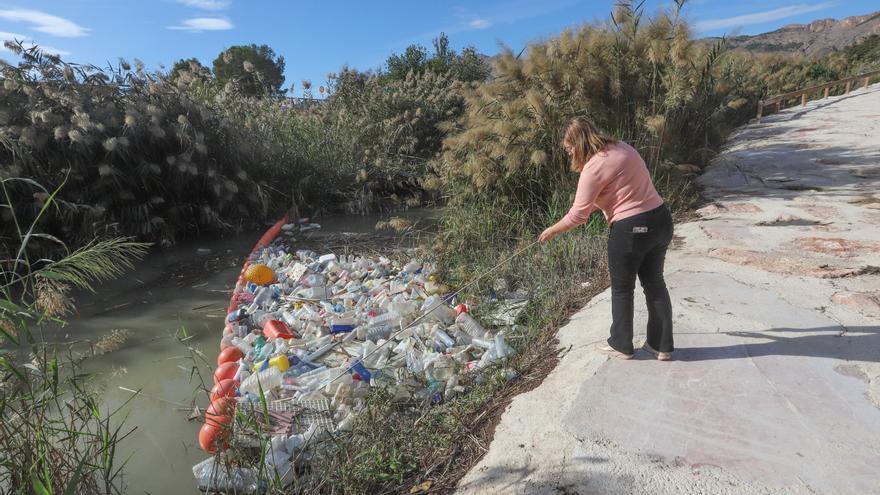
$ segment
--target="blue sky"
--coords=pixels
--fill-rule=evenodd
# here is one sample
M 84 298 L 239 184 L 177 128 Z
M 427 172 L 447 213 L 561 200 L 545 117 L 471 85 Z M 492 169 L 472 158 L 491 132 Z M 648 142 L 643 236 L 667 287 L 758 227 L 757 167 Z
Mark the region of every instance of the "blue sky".
M 430 47 L 431 39 L 442 31 L 448 34 L 455 49 L 470 45 L 487 54 L 496 54 L 501 43 L 518 50 L 531 42 L 557 33 L 564 28 L 607 18 L 615 0 L 497 0 L 441 2 L 374 0 L 319 2 L 245 0 L 0 0 L 0 38 L 16 37 L 40 44 L 62 54 L 65 60 L 102 65 L 122 58 L 142 60 L 149 68 L 168 67 L 180 58 L 196 57 L 208 66 L 220 51 L 234 44 L 265 43 L 287 59 L 285 88 L 294 83 L 296 95 L 301 92 L 301 80 L 310 79 L 316 87 L 324 82 L 326 73 L 337 70 L 344 64 L 361 69 L 379 68 L 391 52 L 400 52 L 408 45 L 415 42 Z M 686 7 L 687 17 L 694 22 L 700 35 L 751 34 L 773 30 L 786 24 L 807 22 L 819 18 L 838 18 L 880 10 L 878 0 L 691 0 Z M 647 0 L 646 9 L 651 13 L 671 0 Z M 12 59 L 9 53 L 0 51 L 0 58 Z

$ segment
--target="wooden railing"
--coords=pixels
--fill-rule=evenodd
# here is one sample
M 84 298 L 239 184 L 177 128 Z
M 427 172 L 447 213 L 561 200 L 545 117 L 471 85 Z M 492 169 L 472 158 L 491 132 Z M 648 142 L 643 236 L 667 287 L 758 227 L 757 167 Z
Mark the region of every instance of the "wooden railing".
M 832 87 L 845 84 L 845 94 L 849 93 L 853 87 L 853 83 L 859 81 L 863 81 L 864 88 L 868 87 L 871 77 L 880 75 L 880 70 L 875 70 L 850 77 L 805 88 L 800 90 L 782 94 L 758 102 L 757 121 L 759 123 L 763 115 L 764 109 L 772 105 L 776 105 L 776 111 L 780 110 L 786 101 L 800 96 L 802 106 L 806 106 L 808 99 L 808 95 L 823 92 L 822 98 L 827 98 Z

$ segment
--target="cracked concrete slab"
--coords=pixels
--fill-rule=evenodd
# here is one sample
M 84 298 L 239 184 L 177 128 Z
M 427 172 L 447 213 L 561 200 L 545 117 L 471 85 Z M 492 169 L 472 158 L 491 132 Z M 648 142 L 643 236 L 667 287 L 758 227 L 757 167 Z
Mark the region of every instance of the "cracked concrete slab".
M 458 493 L 714 493 L 880 493 L 880 309 L 880 201 L 875 192 L 880 184 L 880 132 L 870 116 L 880 113 L 880 85 L 791 109 L 739 129 L 721 154 L 698 180 L 711 204 L 698 210 L 699 219 L 676 226 L 676 242 L 668 257 L 666 273 L 675 315 L 676 350 L 673 362 L 658 362 L 640 350 L 632 361 L 611 360 L 593 349 L 607 337 L 610 320 L 610 292 L 600 293 L 557 332 L 562 346 L 571 348 L 540 386 L 513 399 L 500 420 L 487 454 L 459 483 Z M 642 294 L 636 293 L 636 346 L 642 343 L 646 318 Z

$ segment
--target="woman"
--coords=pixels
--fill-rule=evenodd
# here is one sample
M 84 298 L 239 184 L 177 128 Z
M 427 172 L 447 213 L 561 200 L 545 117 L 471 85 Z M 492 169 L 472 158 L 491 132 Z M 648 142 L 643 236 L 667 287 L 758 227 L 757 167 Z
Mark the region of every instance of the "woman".
M 637 275 L 644 290 L 648 309 L 647 338 L 642 348 L 662 360 L 670 360 L 673 349 L 673 331 L 670 299 L 663 276 L 664 260 L 673 232 L 671 215 L 653 184 L 645 163 L 636 150 L 624 142 L 615 140 L 601 133 L 588 118 L 579 117 L 572 120 L 566 131 L 563 145 L 571 161 L 571 168 L 580 174 L 574 204 L 564 218 L 544 231 L 539 238 L 542 243 L 585 222 L 597 208 L 602 210 L 610 227 L 608 242 L 608 259 L 612 296 L 612 324 L 607 345 L 598 349 L 604 353 L 625 359 L 633 357 L 633 294 Z

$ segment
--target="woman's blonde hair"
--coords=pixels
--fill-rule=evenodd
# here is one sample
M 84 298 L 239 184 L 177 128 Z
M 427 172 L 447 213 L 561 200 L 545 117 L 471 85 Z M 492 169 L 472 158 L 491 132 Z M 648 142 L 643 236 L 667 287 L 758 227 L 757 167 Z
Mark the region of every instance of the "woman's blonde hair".
M 616 142 L 616 140 L 600 132 L 592 121 L 586 117 L 576 117 L 570 121 L 564 135 L 563 145 L 571 148 L 570 157 L 570 163 L 571 169 L 575 172 L 580 172 L 583 168 L 588 160 L 595 154 L 601 151 L 609 144 Z

